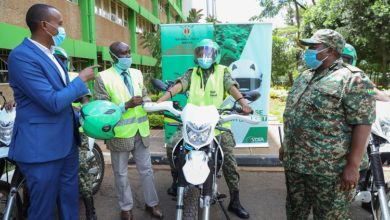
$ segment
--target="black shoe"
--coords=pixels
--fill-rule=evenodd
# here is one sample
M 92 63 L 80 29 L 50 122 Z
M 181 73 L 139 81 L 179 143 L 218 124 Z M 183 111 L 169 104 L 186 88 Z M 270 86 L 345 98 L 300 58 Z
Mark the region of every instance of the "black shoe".
M 167 189 L 168 196 L 169 195 L 176 197 L 177 195 L 177 183 L 173 182 L 175 183 L 172 183 L 171 187 Z
M 91 196 L 83 199 L 85 207 L 86 213 L 86 220 L 97 220 L 96 211 L 94 205 L 93 197 Z
M 229 211 L 234 213 L 235 214 L 239 217 L 243 219 L 248 219 L 250 216 L 248 212 L 241 206 L 239 198 L 239 192 L 237 191 L 235 191 L 231 193 L 231 195 L 230 202 L 228 208 Z

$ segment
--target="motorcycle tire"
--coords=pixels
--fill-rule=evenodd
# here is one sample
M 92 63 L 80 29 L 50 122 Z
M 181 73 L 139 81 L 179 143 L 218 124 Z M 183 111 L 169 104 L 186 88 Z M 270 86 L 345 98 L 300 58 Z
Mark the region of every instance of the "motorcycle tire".
M 1 210 L 0 214 L 0 218 L 3 219 L 4 212 L 7 205 L 9 193 L 11 188 L 10 184 L 4 181 L 0 181 L 0 210 Z M 24 219 L 23 216 L 23 212 L 22 201 L 20 196 L 19 193 L 16 193 L 16 199 L 14 200 L 15 202 L 12 207 L 12 211 L 10 216 L 10 220 L 20 220 Z
M 184 199 L 183 204 L 184 202 L 183 215 L 183 220 L 198 220 L 199 201 L 200 197 L 200 191 L 199 189 L 195 187 L 189 186 L 190 187 L 186 187 L 184 194 Z
M 94 145 L 92 151 L 92 155 L 88 160 L 89 173 L 94 176 L 94 180 L 93 184 L 92 193 L 95 194 L 99 191 L 101 185 L 104 177 L 105 166 L 104 157 L 101 149 L 98 144 L 94 143 Z

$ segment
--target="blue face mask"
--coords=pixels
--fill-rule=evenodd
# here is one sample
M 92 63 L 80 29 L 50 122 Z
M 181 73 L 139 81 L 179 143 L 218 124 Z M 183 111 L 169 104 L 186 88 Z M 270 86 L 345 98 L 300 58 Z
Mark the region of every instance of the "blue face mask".
M 317 54 L 318 54 L 327 49 L 329 48 L 324 48 L 324 49 L 319 51 L 311 49 L 309 49 L 305 50 L 303 58 L 304 58 L 304 61 L 307 67 L 314 70 L 319 68 L 328 57 L 327 57 L 322 60 L 321 61 L 317 59 Z
M 213 63 L 213 60 L 211 59 L 198 58 L 197 60 L 199 65 L 202 69 L 209 69 Z
M 110 52 L 117 60 L 117 61 L 114 65 L 118 68 L 122 70 L 126 70 L 130 68 L 132 63 L 132 57 L 120 58 L 115 55 L 115 54 L 110 51 Z
M 57 35 L 53 36 L 50 32 L 46 31 L 49 35 L 51 35 L 55 46 L 60 46 L 64 41 L 66 37 L 66 33 L 64 28 L 60 26 L 61 27 L 56 28 L 57 29 L 58 33 Z M 54 26 L 48 22 L 46 23 L 48 24 L 54 28 L 55 28 Z

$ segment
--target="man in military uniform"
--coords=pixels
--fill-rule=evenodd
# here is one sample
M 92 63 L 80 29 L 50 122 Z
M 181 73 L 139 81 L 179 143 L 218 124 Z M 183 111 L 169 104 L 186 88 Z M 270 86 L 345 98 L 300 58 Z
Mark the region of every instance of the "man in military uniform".
M 224 99 L 224 95 L 228 92 L 239 102 L 242 107 L 244 112 L 248 114 L 252 111 L 251 107 L 246 103 L 238 89 L 238 83 L 232 77 L 229 70 L 226 66 L 219 65 L 220 57 L 220 49 L 218 44 L 208 39 L 204 39 L 197 44 L 194 52 L 196 67 L 190 69 L 180 78 L 176 80 L 176 84 L 163 96 L 157 101 L 160 102 L 167 100 L 180 92 L 189 91 L 188 102 L 197 106 L 214 105 L 219 109 Z M 239 198 L 239 174 L 236 169 L 237 163 L 232 150 L 235 146 L 235 141 L 231 132 L 224 132 L 219 135 L 221 135 L 221 146 L 224 153 L 224 163 L 222 168 L 230 193 L 230 201 L 228 210 L 234 213 L 241 218 L 248 219 L 250 214 L 241 206 Z M 172 187 L 167 192 L 172 195 L 176 195 L 177 172 L 174 168 L 172 160 L 172 151 L 175 145 L 181 137 L 181 132 L 177 132 L 171 139 L 167 147 L 167 156 L 170 161 L 173 179 Z
M 311 38 L 300 40 L 302 44 L 309 47 L 304 53 L 304 60 L 309 69 L 299 75 L 289 93 L 284 114 L 284 128 L 285 134 L 281 155 L 286 174 L 287 200 L 287 219 L 307 219 L 312 207 L 313 209 L 314 219 L 348 219 L 348 206 L 354 194 L 359 177 L 359 166 L 365 150 L 372 123 L 375 119 L 375 101 L 371 92 L 373 85 L 366 75 L 359 69 L 353 66 L 344 64 L 341 57 L 345 43 L 344 39 L 338 32 L 327 29 L 320 29 Z
M 81 141 L 81 145 L 79 149 L 79 190 L 80 196 L 84 202 L 85 208 L 86 220 L 97 220 L 96 210 L 94 205 L 93 194 L 93 185 L 94 177 L 89 172 L 88 158 L 87 154 L 89 149 L 88 148 L 88 137 L 82 132 L 80 132 Z M 54 56 L 60 59 L 67 68 L 70 71 L 70 63 L 68 55 L 64 49 L 60 47 L 54 47 Z M 88 95 L 83 96 L 72 103 L 73 109 L 78 113 L 80 112 L 81 106 L 89 102 L 91 97 L 90 93 L 86 94 Z M 74 80 L 79 74 L 76 72 L 68 72 L 69 77 L 70 81 Z

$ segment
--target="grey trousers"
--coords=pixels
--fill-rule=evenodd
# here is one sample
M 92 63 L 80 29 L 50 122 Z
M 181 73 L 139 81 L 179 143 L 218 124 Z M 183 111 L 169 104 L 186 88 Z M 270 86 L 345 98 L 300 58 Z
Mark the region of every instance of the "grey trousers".
M 111 158 L 112 166 L 114 173 L 117 195 L 119 199 L 119 205 L 122 211 L 127 211 L 133 209 L 133 201 L 132 192 L 128 176 L 128 161 L 130 153 L 132 153 L 134 161 L 135 161 L 137 170 L 140 176 L 141 183 L 143 187 L 144 198 L 146 205 L 150 206 L 154 206 L 159 204 L 159 202 L 154 183 L 154 177 L 151 162 L 151 157 L 149 147 L 145 147 L 138 133 L 134 139 L 135 143 L 134 149 L 130 151 L 119 152 L 111 151 Z

